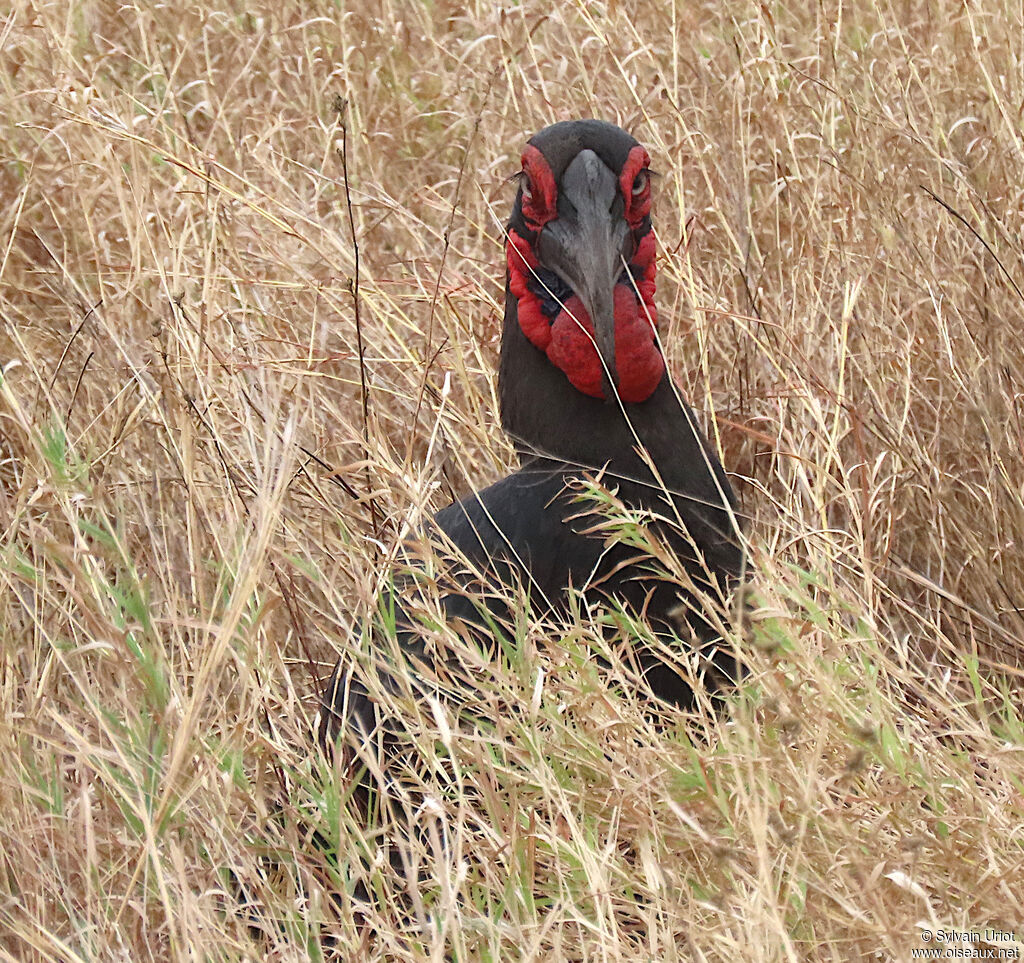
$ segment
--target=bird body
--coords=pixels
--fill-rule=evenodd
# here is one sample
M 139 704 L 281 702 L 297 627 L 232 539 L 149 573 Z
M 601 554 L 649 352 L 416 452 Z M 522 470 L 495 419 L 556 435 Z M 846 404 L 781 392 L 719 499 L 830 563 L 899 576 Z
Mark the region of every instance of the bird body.
M 719 461 L 666 368 L 656 335 L 654 240 L 650 222 L 650 175 L 646 151 L 626 132 L 602 121 L 586 120 L 555 124 L 533 137 L 523 153 L 523 171 L 507 234 L 506 302 L 498 378 L 502 425 L 515 443 L 522 467 L 494 484 L 442 510 L 432 519 L 434 539 L 454 547 L 491 587 L 523 585 L 537 609 L 564 616 L 571 590 L 625 604 L 671 645 L 679 646 L 680 607 L 698 647 L 716 644 L 715 619 L 706 616 L 707 595 L 721 599 L 740 574 L 744 562 L 733 492 Z M 608 539 L 607 511 L 581 494 L 580 478 L 598 479 L 676 555 L 692 582 L 655 576 L 635 545 Z M 328 744 L 348 725 L 362 739 L 381 723 L 377 705 L 340 659 L 326 697 L 319 737 Z M 692 700 L 691 684 L 649 652 L 640 658 L 652 693 L 666 702 L 685 705 Z M 398 618 L 399 645 L 419 672 L 428 674 L 437 665 L 408 621 Z M 469 579 L 458 574 L 444 604 L 446 614 L 486 629 L 477 609 L 458 588 Z M 731 656 L 715 651 L 711 658 L 729 676 L 736 670 Z M 495 613 L 508 603 L 488 602 Z

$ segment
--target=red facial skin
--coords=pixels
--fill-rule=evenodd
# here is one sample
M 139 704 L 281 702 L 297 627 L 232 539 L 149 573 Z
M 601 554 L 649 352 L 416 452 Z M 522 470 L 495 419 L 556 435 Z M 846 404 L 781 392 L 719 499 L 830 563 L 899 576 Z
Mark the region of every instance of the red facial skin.
M 649 156 L 643 147 L 637 146 L 630 151 L 619 178 L 620 188 L 626 205 L 625 218 L 634 230 L 638 229 L 642 220 L 650 213 L 651 193 L 649 169 L 650 161 Z M 644 175 L 641 181 L 636 180 L 640 174 Z
M 525 176 L 523 188 L 522 207 L 524 218 L 531 229 L 537 232 L 549 221 L 557 217 L 557 184 L 543 155 L 535 146 L 527 145 L 521 157 L 522 169 Z
M 665 371 L 664 359 L 656 343 L 655 273 L 655 241 L 652 229 L 637 237 L 650 210 L 651 196 L 648 153 L 639 145 L 631 150 L 619 179 L 625 206 L 625 219 L 635 233 L 636 249 L 630 264 L 632 279 L 614 285 L 615 342 L 618 397 L 625 403 L 637 403 L 647 400 L 658 386 Z M 542 300 L 531 288 L 532 271 L 540 265 L 529 241 L 510 229 L 506 248 L 510 290 L 517 299 L 520 328 L 535 347 L 546 353 L 550 361 L 563 371 L 576 389 L 599 400 L 604 398 L 602 362 L 594 340 L 593 324 L 580 299 L 573 293 L 553 321 L 542 311 Z M 528 144 L 522 158 L 524 176 L 522 211 L 529 230 L 538 235 L 544 225 L 557 217 L 557 185 L 541 152 Z

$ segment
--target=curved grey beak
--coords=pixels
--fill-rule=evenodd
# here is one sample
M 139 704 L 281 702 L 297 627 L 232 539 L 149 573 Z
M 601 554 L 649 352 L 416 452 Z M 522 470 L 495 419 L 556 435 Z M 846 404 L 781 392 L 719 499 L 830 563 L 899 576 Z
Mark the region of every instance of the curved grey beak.
M 631 258 L 633 242 L 630 229 L 622 215 L 623 205 L 616 176 L 592 150 L 583 150 L 572 162 L 562 176 L 559 203 L 559 216 L 543 228 L 537 246 L 537 253 L 542 264 L 557 274 L 581 300 L 593 323 L 597 347 L 603 363 L 605 399 L 613 400 L 618 382 L 615 357 L 614 287 L 623 270 L 623 261 Z

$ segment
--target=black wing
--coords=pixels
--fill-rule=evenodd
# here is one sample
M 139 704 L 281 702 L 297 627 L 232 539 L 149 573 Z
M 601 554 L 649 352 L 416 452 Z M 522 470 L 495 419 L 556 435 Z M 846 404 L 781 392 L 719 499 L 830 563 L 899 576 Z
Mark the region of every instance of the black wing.
M 493 632 L 514 618 L 509 599 L 527 599 L 538 615 L 560 607 L 568 585 L 583 587 L 601 559 L 601 540 L 581 536 L 573 517 L 580 509 L 572 500 L 563 465 L 547 469 L 525 468 L 439 512 L 431 522 L 431 540 L 444 570 L 436 577 L 442 592 L 443 615 L 447 623 L 461 622 L 484 646 L 493 647 Z M 415 568 L 395 578 L 391 589 L 382 596 L 370 637 L 369 652 L 339 659 L 325 693 L 318 728 L 318 740 L 326 749 L 349 722 L 364 739 L 381 727 L 380 713 L 360 676 L 367 671 L 375 672 L 382 685 L 396 697 L 410 681 L 421 689 L 403 694 L 417 696 L 431 690 L 438 661 L 448 661 L 444 655 L 429 647 L 423 629 L 407 612 L 414 609 L 421 578 L 430 578 L 424 570 Z M 408 662 L 414 671 L 398 676 L 388 669 L 397 659 Z

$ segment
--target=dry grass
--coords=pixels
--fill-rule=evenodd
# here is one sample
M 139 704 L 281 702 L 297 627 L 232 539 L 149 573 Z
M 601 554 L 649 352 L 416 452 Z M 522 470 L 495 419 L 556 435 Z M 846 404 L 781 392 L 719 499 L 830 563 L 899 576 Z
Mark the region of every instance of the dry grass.
M 318 958 L 320 930 L 335 935 L 341 959 L 790 960 L 908 959 L 922 928 L 1024 930 L 1024 725 L 1020 713 L 1024 532 L 1022 270 L 1024 33 L 1020 7 L 999 0 L 847 3 L 835 19 L 814 5 L 593 3 L 464 7 L 435 3 L 132 5 L 15 1 L 0 23 L 0 113 L 5 118 L 0 224 L 0 955 L 35 960 Z M 722 719 L 703 713 L 658 733 L 629 696 L 609 696 L 586 657 L 587 620 L 538 655 L 538 626 L 524 626 L 520 661 L 493 684 L 518 709 L 450 747 L 456 786 L 420 815 L 447 844 L 408 910 L 427 925 L 419 934 L 388 904 L 361 926 L 344 894 L 365 850 L 359 825 L 310 774 L 308 725 L 330 662 L 355 641 L 397 541 L 428 512 L 508 471 L 513 456 L 498 427 L 493 381 L 502 301 L 501 233 L 523 137 L 553 120 L 589 115 L 620 121 L 648 144 L 658 170 L 659 299 L 671 369 L 713 428 L 751 516 L 756 604 L 743 645 L 756 672 Z M 352 279 L 357 275 L 339 148 L 338 96 L 344 97 L 367 399 L 364 425 Z M 339 867 L 301 835 L 310 824 L 338 842 Z M 263 915 L 238 912 L 234 880 L 243 880 Z

